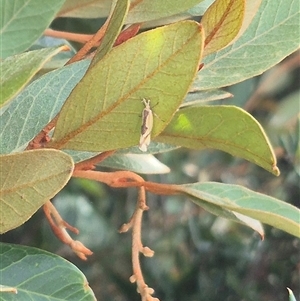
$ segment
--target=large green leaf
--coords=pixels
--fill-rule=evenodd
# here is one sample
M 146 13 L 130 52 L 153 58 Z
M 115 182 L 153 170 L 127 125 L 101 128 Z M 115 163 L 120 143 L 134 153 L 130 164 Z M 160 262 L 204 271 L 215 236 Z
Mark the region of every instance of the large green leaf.
M 127 147 L 137 145 L 139 140 L 141 123 L 141 113 L 144 109 L 143 98 L 150 99 L 154 113 L 158 116 L 155 120 L 152 133 L 154 137 L 159 134 L 169 122 L 185 96 L 197 70 L 203 45 L 203 33 L 198 23 L 191 21 L 183 21 L 178 23 L 148 31 L 133 38 L 115 48 L 100 61 L 90 68 L 83 79 L 74 89 L 62 109 L 59 116 L 50 146 L 56 148 L 92 151 L 101 151 Z
M 204 58 L 204 67 L 199 73 L 194 84 L 197 87 L 202 90 L 217 88 L 227 86 L 244 80 L 260 74 L 279 62 L 294 51 L 299 48 L 299 29 L 300 9 L 298 0 L 276 0 L 270 1 L 264 0 L 261 5 L 258 12 L 249 27 L 239 39 L 232 45 L 214 54 L 212 54 Z
M 276 165 L 276 158 L 268 139 L 259 123 L 249 114 L 240 108 L 233 106 L 201 106 L 197 107 L 189 107 L 179 110 L 168 126 L 155 140 L 162 142 L 186 147 L 196 149 L 212 148 L 221 150 L 236 156 L 244 158 L 256 164 L 277 175 L 279 171 Z
M 72 157 L 58 150 L 44 149 L 39 150 L 27 151 L 26 152 L 9 155 L 0 156 L 0 234 L 17 227 L 26 221 L 46 202 L 62 189 L 72 175 L 73 165 Z
M 9 56 L 23 51 L 29 48 L 43 33 L 46 28 L 47 28 L 62 5 L 64 0 L 41 1 L 39 0 L 1 0 L 0 3 L 1 18 L 0 25 L 0 34 L 1 52 L 0 57 L 3 59 Z
M 209 203 L 217 207 L 234 212 L 237 212 L 255 219 L 287 232 L 300 238 L 300 210 L 297 208 L 287 203 L 266 195 L 255 192 L 241 186 L 210 182 L 205 183 L 200 183 L 181 185 L 179 190 L 184 193 L 192 197 L 193 201 L 200 206 L 204 203 Z
M 15 96 L 33 77 L 42 67 L 45 63 L 55 55 L 64 49 L 64 45 L 59 47 L 56 47 L 37 50 L 24 53 L 10 57 L 0 62 L 0 69 L 1 71 L 0 78 L 1 91 L 0 96 L 0 107 Z
M 21 300 L 50 301 L 72 301 L 76 300 L 87 301 L 94 301 L 95 297 L 83 273 L 75 266 L 66 260 L 54 254 L 35 248 L 17 245 L 0 243 L 0 264 L 1 284 L 7 286 L 16 288 L 17 294 L 6 292 L 0 293 L 0 299 L 7 301 Z
M 32 83 L 27 87 L 12 101 L 7 109 L 0 117 L 0 153 L 5 154 L 22 150 L 26 147 L 29 141 L 31 141 L 60 110 L 64 102 L 72 90 L 85 73 L 90 62 L 89 60 L 85 60 L 48 73 Z

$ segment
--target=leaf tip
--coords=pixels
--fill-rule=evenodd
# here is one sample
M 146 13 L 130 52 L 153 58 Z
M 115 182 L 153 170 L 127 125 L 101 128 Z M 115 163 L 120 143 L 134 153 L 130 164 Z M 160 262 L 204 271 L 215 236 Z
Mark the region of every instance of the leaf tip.
M 281 175 L 280 174 L 280 171 L 276 164 L 277 163 L 273 164 L 272 169 L 273 173 L 277 176 Z

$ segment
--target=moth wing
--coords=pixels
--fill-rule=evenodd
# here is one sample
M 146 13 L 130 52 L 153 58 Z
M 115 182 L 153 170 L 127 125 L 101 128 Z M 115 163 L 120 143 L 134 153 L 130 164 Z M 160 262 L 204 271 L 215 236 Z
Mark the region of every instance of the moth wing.
M 145 135 L 141 135 L 139 145 L 139 149 L 144 152 L 148 151 L 147 150 L 147 148 L 150 144 L 151 139 L 150 134 L 150 132 L 147 136 Z
M 146 152 L 147 151 L 147 147 L 146 144 L 141 144 L 140 143 L 139 148 L 142 152 Z

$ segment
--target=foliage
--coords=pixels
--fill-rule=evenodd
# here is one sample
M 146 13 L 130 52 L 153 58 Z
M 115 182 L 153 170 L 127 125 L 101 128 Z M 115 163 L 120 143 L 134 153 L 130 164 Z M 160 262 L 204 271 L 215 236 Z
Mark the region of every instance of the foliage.
M 238 185 L 203 181 L 191 184 L 164 184 L 159 181 L 147 181 L 136 173 L 151 175 L 167 173 L 170 169 L 158 159 L 181 147 L 197 150 L 213 148 L 247 160 L 278 176 L 279 171 L 275 154 L 265 130 L 253 116 L 235 105 L 208 104 L 208 101 L 223 99 L 231 95 L 220 88 L 254 77 L 275 65 L 299 47 L 297 31 L 300 8 L 295 0 L 270 2 L 265 0 L 247 1 L 242 0 L 190 1 L 163 2 L 159 1 L 114 1 L 110 9 L 110 1 L 81 1 L 80 7 L 75 4 L 79 1 L 59 1 L 41 7 L 39 1 L 7 1 L 0 3 L 4 15 L 1 25 L 2 56 L 1 67 L 1 125 L 0 136 L 1 146 L 0 167 L 1 201 L 0 232 L 4 233 L 23 224 L 42 206 L 53 233 L 85 261 L 93 252 L 85 246 L 84 239 L 74 240 L 66 230 L 79 234 L 78 229 L 67 223 L 58 212 L 59 203 L 53 205 L 49 200 L 62 190 L 71 177 L 95 180 L 114 188 L 137 188 L 136 204 L 129 222 L 122 225 L 119 232 L 132 231 L 132 258 L 133 274 L 129 280 L 135 284 L 143 300 L 158 300 L 152 296 L 155 291 L 145 283 L 139 258 L 140 253 L 151 258 L 155 252 L 143 245 L 141 237 L 142 218 L 152 200 L 146 200 L 146 191 L 161 196 L 166 194 L 175 205 L 178 196 L 189 197 L 200 208 L 216 215 L 245 225 L 255 230 L 263 239 L 265 234 L 260 221 L 299 237 L 299 211 L 295 206 Z M 1 257 L 7 256 L 12 263 L 19 259 L 18 266 L 12 266 L 3 260 L 2 270 L 9 274 L 1 280 L 2 290 L 10 298 L 9 291 L 33 295 L 43 293 L 46 297 L 67 300 L 78 281 L 78 293 L 87 301 L 95 298 L 78 269 L 63 262 L 58 257 L 39 250 L 4 244 L 1 248 Z M 38 279 L 33 278 L 33 287 L 27 283 L 35 273 L 33 266 L 28 269 L 29 274 L 19 273 L 24 278 L 14 282 L 10 276 L 26 265 L 26 261 L 33 262 L 39 267 L 49 262 L 54 267 L 66 266 L 75 277 L 60 283 L 64 296 L 57 296 L 57 292 L 43 289 L 51 277 L 57 280 L 70 274 L 62 268 L 45 278 L 47 266 Z M 88 35 L 67 32 L 63 17 L 96 18 L 105 16 L 110 10 L 109 16 L 96 34 Z M 283 148 L 289 151 L 297 168 L 299 168 L 299 143 L 286 141 L 286 135 L 281 135 L 280 141 Z M 55 46 L 55 39 L 44 40 L 34 41 L 41 35 L 59 37 L 85 45 L 76 53 L 76 46 Z M 290 127 L 294 133 L 299 127 L 299 121 L 292 109 Z M 149 146 L 137 147 L 140 135 L 152 140 Z M 107 223 L 98 221 L 87 226 L 105 229 Z M 111 277 L 117 282 L 117 275 L 111 269 Z M 144 98 L 150 106 L 144 111 Z M 189 19 L 193 16 L 197 21 L 201 15 L 201 23 Z M 119 171 L 107 171 L 107 166 Z M 125 210 L 121 220 L 128 217 Z M 176 263 L 170 260 L 170 268 Z M 84 203 L 82 208 L 91 209 Z M 68 54 L 59 53 L 68 49 Z

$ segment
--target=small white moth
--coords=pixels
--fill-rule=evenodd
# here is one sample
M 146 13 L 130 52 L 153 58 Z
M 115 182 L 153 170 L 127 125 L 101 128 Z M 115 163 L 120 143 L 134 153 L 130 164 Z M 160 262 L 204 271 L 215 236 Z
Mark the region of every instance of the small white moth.
M 153 126 L 153 113 L 150 106 L 150 100 L 144 99 L 142 100 L 145 106 L 142 113 L 142 119 L 141 134 L 139 144 L 139 149 L 144 152 L 146 152 L 151 140 L 151 133 Z

